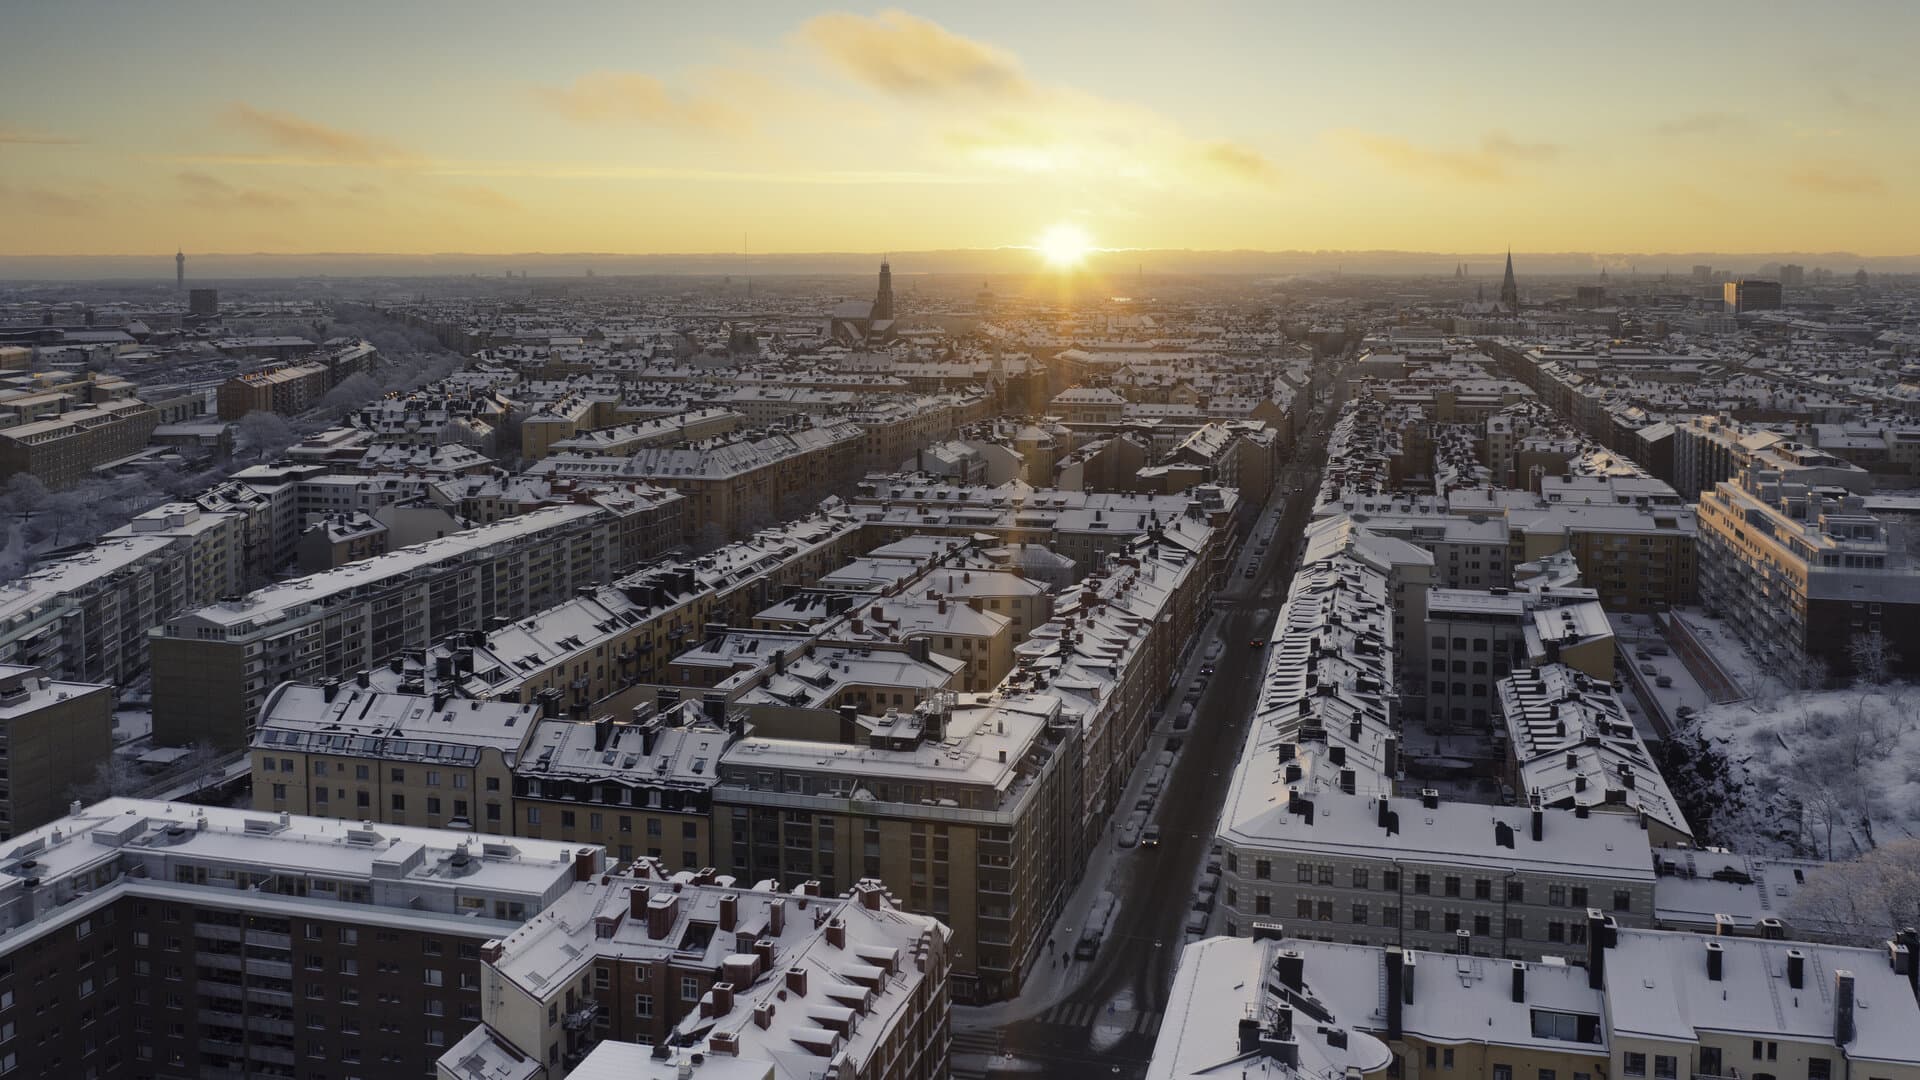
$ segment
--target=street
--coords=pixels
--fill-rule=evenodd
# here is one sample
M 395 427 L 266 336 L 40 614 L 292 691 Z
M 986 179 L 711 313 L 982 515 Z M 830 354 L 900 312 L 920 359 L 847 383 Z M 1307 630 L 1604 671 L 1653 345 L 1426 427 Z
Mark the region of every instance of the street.
M 1255 704 L 1266 651 L 1249 643 L 1268 636 L 1292 574 L 1324 459 L 1325 415 L 1320 415 L 1301 434 L 1293 461 L 1282 468 L 1278 491 L 1289 491 L 1271 546 L 1250 579 L 1236 575 L 1216 599 L 1223 650 L 1202 695 L 1155 818 L 1161 830 L 1160 845 L 1123 852 L 1114 886 L 1121 903 L 1095 959 L 1085 962 L 1076 986 L 1038 1016 L 1015 1022 L 997 1032 L 956 1033 L 954 1053 L 991 1055 L 986 1076 L 1110 1077 L 1143 1075 L 1158 1031 L 1165 996 L 1185 940 L 1182 930 L 1194 898 L 1193 884 L 1210 847 L 1216 819 Z M 955 1067 L 955 1077 L 984 1074 Z M 1258 544 L 1258 526 L 1247 546 Z

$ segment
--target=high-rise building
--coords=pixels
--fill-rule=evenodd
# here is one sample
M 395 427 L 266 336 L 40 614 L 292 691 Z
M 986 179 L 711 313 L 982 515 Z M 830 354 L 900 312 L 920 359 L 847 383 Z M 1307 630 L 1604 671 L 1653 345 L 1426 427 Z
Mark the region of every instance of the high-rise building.
M 1515 278 L 1511 250 L 1509 250 L 1506 261 L 1504 275 L 1500 295 L 1500 306 L 1510 312 L 1517 312 L 1519 308 L 1519 301 L 1517 283 Z
M 218 314 L 218 290 L 211 288 L 196 288 L 189 291 L 189 315 L 212 317 Z
M 877 297 L 871 311 L 871 319 L 876 321 L 893 319 L 894 315 L 892 280 L 889 262 L 884 257 L 879 270 Z
M 1723 286 L 1723 296 L 1725 308 L 1735 315 L 1752 311 L 1778 310 L 1783 306 L 1781 286 L 1777 281 L 1750 279 L 1737 279 L 1725 282 Z
M 482 841 L 467 834 L 116 797 L 15 837 L 4 860 L 7 899 L 0 906 L 0 1071 L 17 1076 L 129 1078 L 137 1076 L 296 1076 L 299 1061 L 323 1057 L 369 1076 L 426 1076 L 447 1047 L 484 1016 L 482 946 L 511 936 L 521 925 L 607 869 L 601 848 L 524 839 Z

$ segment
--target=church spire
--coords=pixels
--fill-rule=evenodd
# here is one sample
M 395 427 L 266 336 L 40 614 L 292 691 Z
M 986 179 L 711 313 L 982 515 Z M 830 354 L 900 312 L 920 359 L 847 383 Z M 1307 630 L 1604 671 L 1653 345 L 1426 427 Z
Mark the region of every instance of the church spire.
M 1519 308 L 1519 301 L 1517 283 L 1515 278 L 1511 248 L 1509 248 L 1505 266 L 1505 271 L 1500 294 L 1500 305 L 1511 312 L 1517 312 Z

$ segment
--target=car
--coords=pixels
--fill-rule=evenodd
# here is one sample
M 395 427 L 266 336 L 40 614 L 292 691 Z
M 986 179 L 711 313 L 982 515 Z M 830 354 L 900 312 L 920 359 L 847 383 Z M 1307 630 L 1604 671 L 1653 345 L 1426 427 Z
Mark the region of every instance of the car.
M 1263 648 L 1266 644 L 1266 640 L 1262 638 L 1256 638 L 1251 640 L 1250 647 L 1255 648 Z
M 1639 670 L 1643 675 L 1650 676 L 1656 676 L 1658 672 L 1656 667 L 1650 663 L 1642 663 L 1637 666 Z
M 1646 651 L 1653 656 L 1665 656 L 1669 655 L 1669 650 L 1667 646 L 1663 645 L 1650 645 Z
M 1160 831 L 1157 825 L 1147 825 L 1139 837 L 1139 846 L 1144 847 L 1158 846 L 1160 839 Z
M 1199 674 L 1203 676 L 1212 676 L 1215 672 L 1214 665 L 1208 664 L 1200 667 Z
M 1680 719 L 1685 720 L 1695 715 L 1696 711 L 1692 706 L 1682 705 L 1675 710 L 1675 716 Z
M 1243 578 L 1250 579 L 1255 576 L 1255 568 L 1252 566 L 1248 566 L 1243 573 Z
M 1178 753 L 1182 748 L 1184 744 L 1183 739 L 1177 738 L 1170 738 L 1166 740 L 1165 747 L 1167 751 L 1174 753 Z
M 1667 675 L 1660 675 L 1656 677 L 1656 685 L 1661 688 L 1671 688 L 1674 684 L 1672 677 Z

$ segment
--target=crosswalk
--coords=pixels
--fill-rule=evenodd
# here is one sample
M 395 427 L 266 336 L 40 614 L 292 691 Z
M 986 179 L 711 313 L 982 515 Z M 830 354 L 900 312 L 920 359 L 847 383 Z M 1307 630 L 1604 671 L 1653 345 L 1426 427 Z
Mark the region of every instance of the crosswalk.
M 1108 1020 L 1123 1025 L 1131 1033 L 1151 1035 L 1157 1033 L 1162 1016 L 1160 1011 L 1139 1012 L 1123 1011 L 1107 1015 L 1104 1004 L 1089 1002 L 1066 1002 L 1054 1006 L 1040 1016 L 1040 1022 L 1052 1025 L 1084 1029 Z
M 992 1060 L 1000 1053 L 1002 1042 L 1001 1032 L 993 1030 L 956 1031 L 950 1038 L 950 1075 L 953 1080 L 986 1080 Z

